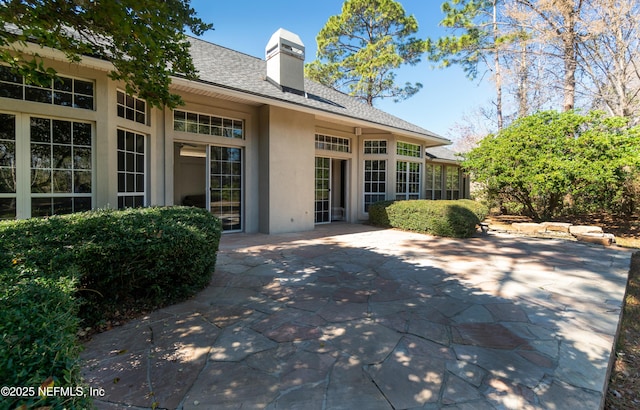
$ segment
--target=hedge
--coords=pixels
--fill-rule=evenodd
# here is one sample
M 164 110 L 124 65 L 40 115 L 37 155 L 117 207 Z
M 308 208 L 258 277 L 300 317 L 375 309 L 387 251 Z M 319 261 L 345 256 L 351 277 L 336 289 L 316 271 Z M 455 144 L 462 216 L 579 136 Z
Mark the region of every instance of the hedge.
M 104 210 L 38 219 L 0 222 L 0 304 L 4 313 L 0 325 L 0 379 L 5 385 L 38 387 L 48 377 L 53 377 L 55 386 L 82 386 L 78 359 L 79 347 L 76 336 L 78 327 L 91 326 L 124 306 L 139 310 L 167 305 L 187 298 L 208 284 L 214 269 L 221 230 L 220 221 L 205 210 L 181 207 L 167 208 L 145 208 L 120 211 Z M 58 397 L 22 399 L 0 398 L 0 408 L 51 406 L 55 408 L 84 408 L 91 406 L 85 397 Z
M 476 225 L 486 218 L 488 211 L 485 206 L 475 201 L 463 199 L 464 200 L 419 200 L 383 201 L 372 204 L 369 209 L 369 220 L 371 224 L 384 227 L 390 227 L 426 233 L 438 236 L 463 238 L 472 236 L 476 231 Z

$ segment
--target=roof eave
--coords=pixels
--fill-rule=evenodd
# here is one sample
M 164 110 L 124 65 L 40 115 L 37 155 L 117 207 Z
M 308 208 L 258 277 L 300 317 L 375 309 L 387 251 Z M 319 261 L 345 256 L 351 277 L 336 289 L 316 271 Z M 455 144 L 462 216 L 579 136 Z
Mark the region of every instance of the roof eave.
M 440 146 L 453 144 L 451 141 L 434 133 L 425 134 L 355 117 L 348 115 L 340 114 L 318 108 L 311 107 L 298 103 L 265 95 L 205 81 L 201 80 L 191 80 L 181 77 L 173 77 L 172 84 L 187 91 L 190 89 L 201 89 L 203 86 L 209 88 L 213 92 L 235 98 L 244 99 L 256 103 L 275 106 L 283 108 L 294 109 L 297 111 L 312 114 L 320 114 L 326 118 L 340 120 L 348 119 L 354 126 L 363 127 L 371 127 L 398 135 L 422 140 L 431 142 L 430 146 Z

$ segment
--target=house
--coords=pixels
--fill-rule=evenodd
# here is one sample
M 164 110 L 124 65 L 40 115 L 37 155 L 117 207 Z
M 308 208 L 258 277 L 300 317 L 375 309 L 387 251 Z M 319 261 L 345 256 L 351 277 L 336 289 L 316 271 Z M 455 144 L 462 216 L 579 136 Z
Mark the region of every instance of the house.
M 449 143 L 447 139 L 303 77 L 305 46 L 298 36 L 281 28 L 268 41 L 264 60 L 193 38 L 191 50 L 200 77 L 195 81 L 175 76 L 171 90 L 181 95 L 186 104 L 176 109 L 150 109 L 145 101 L 125 93 L 123 88 L 106 76 L 112 67 L 108 62 L 87 56 L 80 64 L 70 64 L 60 52 L 31 45 L 30 52 L 37 53 L 59 72 L 60 79 L 45 88 L 29 85 L 7 68 L 0 66 L 0 219 L 24 218 L 81 211 L 94 208 L 184 204 L 207 208 L 222 219 L 225 231 L 277 233 L 311 230 L 315 224 L 368 219 L 368 206 L 381 199 L 456 198 L 466 194 L 449 187 L 449 178 L 458 178 L 457 187 L 463 186 L 463 176 L 449 171 L 457 162 L 448 158 L 437 160 L 424 152 Z M 436 194 L 437 172 L 441 172 L 442 193 Z

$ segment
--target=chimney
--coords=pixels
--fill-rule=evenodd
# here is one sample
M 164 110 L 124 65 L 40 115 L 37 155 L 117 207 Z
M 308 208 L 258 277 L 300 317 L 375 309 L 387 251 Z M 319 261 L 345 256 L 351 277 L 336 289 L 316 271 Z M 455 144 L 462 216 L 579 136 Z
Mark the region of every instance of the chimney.
M 271 37 L 265 49 L 267 65 L 267 78 L 284 88 L 292 89 L 300 92 L 304 92 L 304 70 L 305 48 L 299 36 L 280 27 Z

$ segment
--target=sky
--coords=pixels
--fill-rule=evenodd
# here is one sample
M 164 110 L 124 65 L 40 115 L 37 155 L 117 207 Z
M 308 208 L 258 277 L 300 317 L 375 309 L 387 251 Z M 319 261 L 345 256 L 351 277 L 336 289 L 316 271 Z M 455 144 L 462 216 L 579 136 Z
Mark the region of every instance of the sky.
M 265 47 L 272 34 L 279 28 L 283 28 L 300 36 L 306 48 L 306 64 L 316 59 L 316 37 L 330 16 L 340 14 L 343 0 L 320 0 L 312 1 L 290 0 L 191 0 L 191 5 L 201 19 L 214 25 L 214 29 L 199 37 L 205 40 L 259 58 L 265 59 Z M 457 137 L 451 128 L 466 114 L 471 113 L 481 106 L 490 105 L 493 96 L 491 83 L 487 80 L 469 80 L 458 66 L 444 69 L 434 68 L 434 64 L 424 58 L 417 66 L 403 66 L 396 72 L 398 84 L 420 82 L 424 86 L 415 96 L 398 103 L 386 99 L 375 103 L 376 107 L 454 141 Z M 440 8 L 441 0 L 400 0 L 406 12 L 414 15 L 419 25 L 418 37 L 435 39 L 447 33 L 438 25 L 443 16 Z

